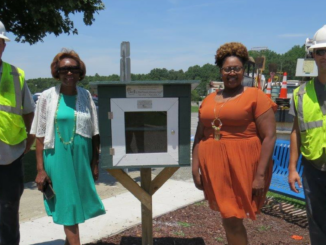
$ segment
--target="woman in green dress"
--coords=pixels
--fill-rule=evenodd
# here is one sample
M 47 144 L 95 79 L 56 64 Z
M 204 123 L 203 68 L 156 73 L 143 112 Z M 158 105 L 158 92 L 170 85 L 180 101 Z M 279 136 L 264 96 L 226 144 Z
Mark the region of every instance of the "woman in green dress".
M 48 199 L 44 198 L 44 203 L 47 214 L 53 218 L 54 223 L 63 225 L 66 236 L 66 244 L 73 245 L 81 245 L 78 225 L 86 220 L 106 213 L 103 204 L 96 191 L 94 182 L 98 179 L 99 146 L 100 142 L 97 113 L 95 105 L 89 92 L 75 84 L 83 79 L 86 73 L 85 65 L 76 52 L 64 49 L 55 56 L 51 65 L 51 72 L 53 77 L 62 83 L 45 91 L 40 96 L 37 105 L 31 133 L 36 135 L 36 148 L 37 170 L 36 182 L 39 190 L 43 192 L 45 184 L 51 184 L 55 193 L 54 198 Z

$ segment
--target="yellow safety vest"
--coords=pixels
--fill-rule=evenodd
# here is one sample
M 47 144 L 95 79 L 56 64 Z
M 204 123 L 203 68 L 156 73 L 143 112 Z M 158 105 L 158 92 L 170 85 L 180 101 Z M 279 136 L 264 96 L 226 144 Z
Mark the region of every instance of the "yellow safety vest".
M 294 90 L 294 101 L 298 119 L 298 124 L 300 132 L 301 140 L 301 145 L 300 150 L 303 156 L 307 159 L 312 161 L 318 159 L 323 155 L 323 157 L 325 156 L 326 146 L 326 115 L 323 115 L 323 113 L 318 102 L 313 79 L 312 81 L 307 82 Z
M 24 122 L 22 115 L 22 91 L 24 84 L 24 71 L 9 64 L 2 61 L 2 71 L 0 85 L 0 140 L 9 145 L 16 145 L 23 141 L 27 136 L 26 130 Z

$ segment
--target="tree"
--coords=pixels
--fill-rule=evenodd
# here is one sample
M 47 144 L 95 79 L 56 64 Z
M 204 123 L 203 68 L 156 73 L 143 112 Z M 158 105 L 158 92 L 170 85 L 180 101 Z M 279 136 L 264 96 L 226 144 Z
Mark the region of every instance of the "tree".
M 157 68 L 150 70 L 149 76 L 151 80 L 168 80 L 169 73 L 167 69 L 163 68 L 164 69 Z
M 191 101 L 193 101 L 197 103 L 197 105 L 200 100 L 201 102 L 201 98 L 198 94 L 197 90 L 195 89 L 191 91 Z
M 295 45 L 293 48 L 282 55 L 282 72 L 285 72 L 285 70 L 288 74 L 288 79 L 293 79 L 295 76 L 296 67 L 297 59 L 300 58 L 304 58 L 305 56 L 305 47 L 304 45 L 300 46 L 299 45 Z
M 5 26 L 7 31 L 16 35 L 15 41 L 20 42 L 27 42 L 30 44 L 34 44 L 41 40 L 42 42 L 45 36 L 52 33 L 57 36 L 63 33 L 70 34 L 78 34 L 78 30 L 74 27 L 74 23 L 69 19 L 69 14 L 84 13 L 83 21 L 87 25 L 91 25 L 94 20 L 94 13 L 99 13 L 97 12 L 106 8 L 101 0 L 57 0 L 53 1 L 47 0 L 1 0 L 0 11 L 1 20 Z
M 288 74 L 287 80 L 288 79 L 295 79 L 295 74 L 297 59 L 300 58 L 304 58 L 305 54 L 305 49 L 304 45 L 300 46 L 299 45 L 295 45 L 292 49 L 283 54 L 278 54 L 273 51 L 269 50 L 255 51 L 249 51 L 249 55 L 253 57 L 254 58 L 258 57 L 265 56 L 265 68 L 263 72 L 266 78 L 270 76 L 269 65 L 272 64 L 276 64 L 277 72 L 277 74 L 282 76 L 283 72 L 287 72 Z
M 202 66 L 197 65 L 189 67 L 187 71 L 179 70 L 180 71 L 168 70 L 165 68 L 157 68 L 153 69 L 147 74 L 131 74 L 131 81 L 166 80 L 200 80 L 200 83 L 192 93 L 192 100 L 197 101 L 207 94 L 207 86 L 210 81 L 216 81 L 220 80 L 220 72 L 218 67 L 212 64 L 205 64 Z M 269 64 L 273 63 L 277 65 L 277 74 L 281 78 L 283 70 L 288 73 L 288 80 L 295 79 L 296 62 L 298 58 L 303 58 L 305 54 L 304 47 L 296 45 L 290 50 L 283 54 L 278 54 L 271 50 L 257 51 L 249 51 L 249 55 L 253 57 L 259 57 L 263 55 L 266 57 L 264 74 L 267 80 L 270 77 Z M 58 83 L 54 78 L 39 78 L 37 79 L 33 79 L 27 80 L 28 85 L 32 93 L 40 92 Z M 96 73 L 95 76 L 86 76 L 84 80 L 77 85 L 88 88 L 90 82 L 99 81 L 119 81 L 120 77 L 115 74 L 107 76 L 102 76 Z

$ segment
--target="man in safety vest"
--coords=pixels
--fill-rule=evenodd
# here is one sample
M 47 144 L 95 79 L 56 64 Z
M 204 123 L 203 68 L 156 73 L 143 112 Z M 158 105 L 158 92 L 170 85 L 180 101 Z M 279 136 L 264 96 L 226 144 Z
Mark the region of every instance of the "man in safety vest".
M 302 177 L 306 202 L 307 215 L 309 224 L 309 229 L 311 244 L 314 245 L 326 244 L 326 25 L 317 31 L 314 37 L 314 43 L 309 49 L 312 53 L 313 57 L 318 68 L 318 76 L 310 81 L 303 84 L 293 92 L 293 96 L 289 113 L 295 116 L 293 127 L 291 134 L 289 174 L 288 181 L 292 191 L 298 192 L 295 186 L 296 181 L 301 188 L 300 177 L 296 169 L 299 154 L 301 151 L 304 168 Z
M 0 245 L 18 245 L 20 240 L 19 223 L 19 202 L 24 189 L 23 174 L 22 157 L 24 153 L 28 152 L 33 142 L 34 138 L 28 134 L 33 118 L 35 105 L 30 92 L 24 78 L 24 71 L 5 62 L 1 58 L 6 46 L 5 42 L 10 41 L 7 35 L 3 24 L 0 20 Z

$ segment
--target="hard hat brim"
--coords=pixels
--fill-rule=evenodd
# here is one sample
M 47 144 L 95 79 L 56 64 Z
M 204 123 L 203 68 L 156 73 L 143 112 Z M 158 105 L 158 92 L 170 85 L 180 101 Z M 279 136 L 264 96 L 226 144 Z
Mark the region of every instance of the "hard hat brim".
M 4 39 L 7 43 L 8 42 L 11 40 L 9 38 L 1 34 L 0 35 L 0 39 Z
M 326 43 L 317 43 L 319 44 L 315 44 L 309 47 L 308 50 L 311 52 L 313 52 L 314 49 L 321 48 L 325 48 L 326 47 Z

